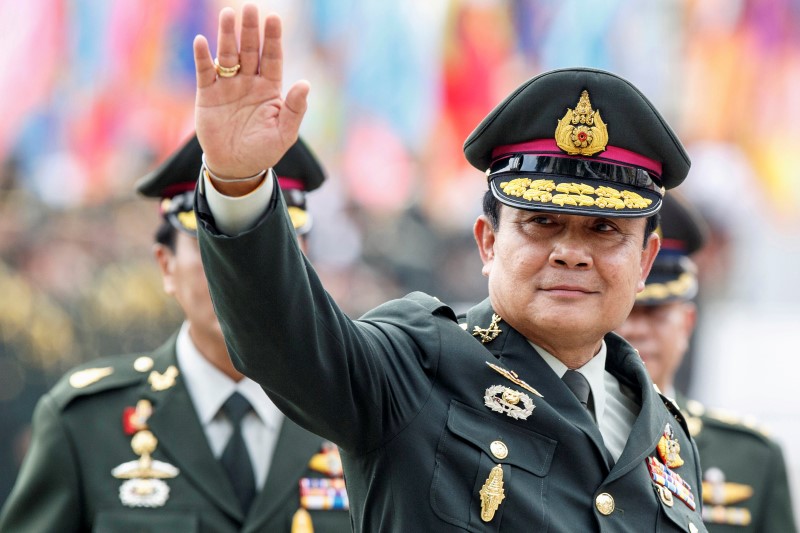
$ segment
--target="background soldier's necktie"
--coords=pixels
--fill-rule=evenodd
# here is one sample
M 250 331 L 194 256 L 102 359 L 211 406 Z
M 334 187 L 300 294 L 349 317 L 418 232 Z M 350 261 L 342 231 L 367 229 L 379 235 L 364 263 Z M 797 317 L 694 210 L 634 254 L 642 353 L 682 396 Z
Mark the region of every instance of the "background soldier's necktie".
M 256 492 L 254 471 L 242 432 L 241 423 L 246 414 L 252 410 L 252 406 L 245 397 L 238 392 L 234 392 L 222 406 L 221 410 L 227 417 L 233 426 L 233 432 L 222 454 L 220 460 L 233 486 L 234 491 L 240 502 L 244 513 L 247 514 Z
M 584 408 L 586 408 L 594 419 L 592 400 L 591 387 L 586 377 L 581 373 L 571 369 L 568 369 L 562 377 L 562 379 L 567 386 L 577 398 Z

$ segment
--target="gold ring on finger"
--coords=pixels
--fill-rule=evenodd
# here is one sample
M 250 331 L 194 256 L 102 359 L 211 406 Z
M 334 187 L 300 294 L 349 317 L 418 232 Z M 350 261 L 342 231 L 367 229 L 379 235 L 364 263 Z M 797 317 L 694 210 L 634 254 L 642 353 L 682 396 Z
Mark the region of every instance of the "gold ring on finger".
M 215 69 L 218 76 L 227 78 L 235 76 L 239 72 L 241 65 L 237 63 L 234 67 L 227 67 L 221 66 L 215 57 L 214 63 Z

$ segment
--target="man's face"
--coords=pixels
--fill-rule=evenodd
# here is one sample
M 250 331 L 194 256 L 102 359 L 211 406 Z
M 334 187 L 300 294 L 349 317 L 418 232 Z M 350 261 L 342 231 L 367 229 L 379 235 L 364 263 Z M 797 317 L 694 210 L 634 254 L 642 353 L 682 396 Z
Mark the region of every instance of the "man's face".
M 202 263 L 197 239 L 190 236 L 180 231 L 176 231 L 175 248 L 174 252 L 164 245 L 156 245 L 155 254 L 162 272 L 164 291 L 174 297 L 183 310 L 193 335 L 211 336 L 221 340 L 222 336 L 221 328 L 214 312 Z
M 688 348 L 690 338 L 695 324 L 696 312 L 694 304 L 690 302 L 677 301 L 658 305 L 636 305 L 622 326 L 616 330 L 638 350 L 653 381 L 665 392 L 672 387 L 674 377 Z
M 202 264 L 199 246 L 197 239 L 181 231 L 176 231 L 175 246 L 174 252 L 164 245 L 159 244 L 155 245 L 155 255 L 161 269 L 164 289 L 166 293 L 175 298 L 183 310 L 196 343 L 205 338 L 218 342 L 223 340 L 221 327 L 215 314 Z M 302 251 L 306 253 L 306 242 L 304 237 L 297 237 Z
M 643 250 L 645 218 L 612 218 L 556 214 L 521 210 L 502 206 L 498 228 L 494 230 L 485 215 L 478 218 L 474 230 L 483 262 L 483 274 L 489 278 L 489 293 L 494 309 L 504 320 L 530 340 L 554 353 L 593 345 L 597 347 L 602 336 L 620 325 L 629 313 L 636 295 L 642 288 L 659 246 L 658 237 L 652 234 Z

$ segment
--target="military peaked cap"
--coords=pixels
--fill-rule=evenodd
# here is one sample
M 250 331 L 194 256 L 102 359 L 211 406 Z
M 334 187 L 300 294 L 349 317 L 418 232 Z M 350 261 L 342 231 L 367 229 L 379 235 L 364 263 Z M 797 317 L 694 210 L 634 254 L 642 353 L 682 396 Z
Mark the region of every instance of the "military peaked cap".
M 196 221 L 193 210 L 193 192 L 202 167 L 202 150 L 195 134 L 184 143 L 184 144 L 156 169 L 138 181 L 136 187 L 139 193 L 147 197 L 162 198 L 160 210 L 163 217 L 174 227 L 196 236 Z M 298 234 L 304 234 L 310 229 L 312 220 L 306 209 L 306 193 L 319 187 L 326 179 L 325 173 L 320 163 L 302 139 L 298 139 L 273 169 L 276 174 L 287 205 L 292 222 Z
M 688 173 L 690 161 L 680 141 L 659 112 L 635 86 L 619 76 L 599 70 L 584 68 L 571 68 L 546 72 L 527 81 L 502 102 L 477 126 L 464 143 L 465 156 L 472 165 L 487 173 L 490 190 L 501 203 L 520 209 L 618 217 L 635 217 L 648 216 L 658 211 L 665 191 L 680 184 Z
M 658 305 L 669 302 L 690 300 L 696 296 L 698 289 L 697 268 L 690 256 L 701 248 L 707 239 L 708 226 L 698 211 L 683 196 L 676 192 L 672 192 L 664 198 L 660 216 L 659 231 L 662 237 L 662 245 L 646 281 L 645 289 L 637 295 L 636 305 Z

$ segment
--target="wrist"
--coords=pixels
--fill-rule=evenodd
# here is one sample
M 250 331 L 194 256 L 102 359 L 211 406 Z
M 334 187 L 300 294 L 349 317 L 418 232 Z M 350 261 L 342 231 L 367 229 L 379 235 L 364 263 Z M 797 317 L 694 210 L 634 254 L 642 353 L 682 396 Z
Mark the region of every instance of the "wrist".
M 217 174 L 208 166 L 204 153 L 202 156 L 202 173 L 205 179 L 209 181 L 215 189 L 224 195 L 235 197 L 243 196 L 250 193 L 261 185 L 267 176 L 267 168 L 253 175 L 242 177 L 238 177 L 222 176 Z

